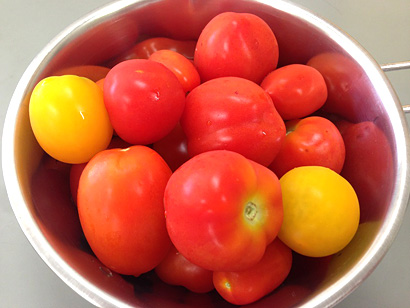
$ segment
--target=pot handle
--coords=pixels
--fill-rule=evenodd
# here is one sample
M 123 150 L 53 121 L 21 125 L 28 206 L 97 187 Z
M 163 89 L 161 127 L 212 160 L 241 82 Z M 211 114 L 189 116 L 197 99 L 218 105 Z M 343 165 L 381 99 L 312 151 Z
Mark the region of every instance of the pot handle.
M 410 61 L 402 61 L 404 62 L 399 62 L 384 64 L 380 66 L 381 68 L 384 72 L 395 71 L 399 70 L 410 69 Z M 410 105 L 403 105 L 402 107 L 404 112 L 407 114 L 410 114 Z

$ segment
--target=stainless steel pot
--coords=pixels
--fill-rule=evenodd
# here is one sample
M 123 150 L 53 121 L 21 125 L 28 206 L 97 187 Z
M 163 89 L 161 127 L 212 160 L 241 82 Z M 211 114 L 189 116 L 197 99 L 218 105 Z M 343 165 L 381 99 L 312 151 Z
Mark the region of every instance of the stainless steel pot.
M 343 251 L 332 258 L 312 259 L 298 258 L 294 272 L 281 289 L 262 300 L 259 305 L 277 305 L 280 299 L 283 307 L 289 307 L 293 304 L 309 307 L 333 306 L 350 293 L 372 272 L 388 250 L 398 231 L 409 197 L 407 178 L 409 178 L 409 138 L 407 124 L 399 101 L 382 69 L 362 47 L 347 35 L 313 14 L 286 1 L 207 0 L 199 1 L 175 0 L 143 1 L 132 0 L 116 2 L 95 11 L 74 23 L 62 32 L 42 50 L 27 68 L 16 89 L 9 106 L 3 132 L 3 169 L 6 186 L 11 204 L 22 229 L 37 252 L 56 274 L 77 292 L 92 303 L 102 307 L 119 306 L 184 306 L 200 302 L 207 306 L 229 306 L 213 294 L 206 296 L 195 296 L 180 289 L 163 285 L 150 275 L 138 278 L 120 276 L 104 267 L 90 252 L 78 228 L 78 220 L 70 209 L 70 201 L 66 195 L 58 192 L 59 180 L 48 173 L 40 179 L 36 177 L 39 170 L 44 170 L 44 154 L 33 136 L 28 119 L 28 100 L 31 90 L 40 79 L 68 67 L 89 64 L 102 64 L 131 47 L 139 38 L 149 36 L 165 36 L 181 39 L 195 39 L 203 26 L 215 15 L 224 11 L 250 12 L 258 15 L 270 24 L 278 39 L 281 56 L 281 65 L 289 63 L 303 63 L 331 55 L 324 63 L 331 72 L 342 72 L 329 80 L 335 86 L 334 99 L 345 106 L 340 113 L 354 123 L 375 122 L 388 140 L 390 165 L 375 165 L 362 173 L 364 178 L 373 171 L 390 176 L 389 181 L 378 182 L 369 193 L 377 197 L 380 215 L 374 216 L 369 204 L 358 233 L 350 245 Z M 371 160 L 376 154 L 369 153 L 367 159 Z

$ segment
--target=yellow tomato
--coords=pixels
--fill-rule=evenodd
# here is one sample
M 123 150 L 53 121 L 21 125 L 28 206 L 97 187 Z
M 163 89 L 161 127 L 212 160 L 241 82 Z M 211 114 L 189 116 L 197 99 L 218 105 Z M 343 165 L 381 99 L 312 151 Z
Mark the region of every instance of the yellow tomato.
M 278 237 L 293 250 L 302 255 L 313 257 L 321 257 L 333 254 L 344 248 L 351 240 L 357 231 L 360 215 L 359 202 L 353 187 L 340 175 L 328 168 L 316 166 L 306 166 L 293 169 L 284 175 L 280 180 L 283 198 L 284 218 Z
M 111 140 L 113 130 L 104 104 L 102 91 L 94 82 L 86 78 L 72 75 L 48 77 L 40 81 L 33 90 L 30 100 L 29 111 L 30 122 L 36 139 L 45 152 L 56 159 L 66 163 L 76 164 L 87 162 L 98 152 L 106 148 Z

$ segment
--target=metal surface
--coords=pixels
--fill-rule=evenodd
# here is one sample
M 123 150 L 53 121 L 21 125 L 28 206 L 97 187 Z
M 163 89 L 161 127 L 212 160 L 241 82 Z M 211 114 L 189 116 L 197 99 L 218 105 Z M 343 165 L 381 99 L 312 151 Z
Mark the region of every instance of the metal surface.
M 406 61 L 402 62 L 390 63 L 382 65 L 381 64 L 381 69 L 386 72 L 400 70 L 406 69 L 410 69 L 410 61 Z
M 27 96 L 34 85 L 40 78 L 68 65 L 91 63 L 89 59 L 103 61 L 109 56 L 107 52 L 118 52 L 132 43 L 136 38 L 136 34 L 130 31 L 128 17 L 137 17 L 145 23 L 144 16 L 150 16 L 149 22 L 159 22 L 159 27 L 148 29 L 153 35 L 166 30 L 168 34 L 175 35 L 181 25 L 195 17 L 193 32 L 184 35 L 197 35 L 196 31 L 211 16 L 231 5 L 235 5 L 236 11 L 251 10 L 268 20 L 273 26 L 281 30 L 278 39 L 289 57 L 282 61 L 306 61 L 324 51 L 337 52 L 352 61 L 353 68 L 367 76 L 361 82 L 368 101 L 358 108 L 355 116 L 362 120 L 380 118 L 384 130 L 391 140 L 395 162 L 392 195 L 388 194 L 389 200 L 386 214 L 373 231 L 366 236 L 364 245 L 358 248 L 358 255 L 354 256 L 351 268 L 346 267 L 323 280 L 310 295 L 309 306 L 335 305 L 353 290 L 370 274 L 389 248 L 399 228 L 408 200 L 408 141 L 407 125 L 400 110 L 400 104 L 386 77 L 375 62 L 364 50 L 348 37 L 316 16 L 286 2 L 277 1 L 275 9 L 257 5 L 253 7 L 246 2 L 238 1 L 209 1 L 213 6 L 207 9 L 199 19 L 197 15 L 202 8 L 199 2 L 191 3 L 193 7 L 184 7 L 184 1 L 177 5 L 179 12 L 170 10 L 176 2 L 163 1 L 168 9 L 165 14 L 155 14 L 154 8 L 157 4 L 146 5 L 148 1 L 136 1 L 141 13 L 133 13 L 132 1 L 126 1 L 124 9 L 118 2 L 77 22 L 65 30 L 55 39 L 34 59 L 21 79 L 10 104 L 3 132 L 3 170 L 9 197 L 16 216 L 27 237 L 43 259 L 66 283 L 91 302 L 104 306 L 124 304 L 141 304 L 140 300 L 134 296 L 134 290 L 117 275 L 108 275 L 100 263 L 82 251 L 73 248 L 74 238 L 50 231 L 36 215 L 35 206 L 32 202 L 29 182 L 34 169 L 38 164 L 42 153 L 34 141 L 27 125 Z M 171 30 L 160 23 L 174 13 L 178 21 Z M 301 52 L 300 46 L 305 46 L 312 41 L 321 42 L 320 46 L 313 46 Z M 106 49 L 97 43 L 103 39 L 112 43 Z M 286 43 L 290 36 L 302 45 Z M 116 32 L 106 31 L 115 26 Z M 9 150 L 16 149 L 16 154 Z M 79 56 L 72 57 L 74 52 Z

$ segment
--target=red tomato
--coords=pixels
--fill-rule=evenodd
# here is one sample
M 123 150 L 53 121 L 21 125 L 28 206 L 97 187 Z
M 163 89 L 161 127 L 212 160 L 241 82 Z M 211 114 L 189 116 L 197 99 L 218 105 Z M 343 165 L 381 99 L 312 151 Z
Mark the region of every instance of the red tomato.
M 325 102 L 327 98 L 327 89 L 325 81 L 322 75 L 314 68 L 306 65 L 298 64 L 292 64 L 277 69 L 267 75 L 262 82 L 261 86 L 270 96 L 278 112 L 284 120 L 290 120 L 305 117 L 318 110 Z
M 206 152 L 193 157 L 172 174 L 165 191 L 165 207 L 167 228 L 171 239 L 176 248 L 191 262 L 208 270 L 225 271 L 239 271 L 254 265 L 261 260 L 267 245 L 275 238 L 279 231 L 283 217 L 282 199 L 279 181 L 275 174 L 267 168 L 254 162 L 235 152 L 219 150 Z
M 382 220 L 388 208 L 388 201 L 391 195 L 394 179 L 394 164 L 391 146 L 388 139 L 383 131 L 373 122 L 368 121 L 355 124 L 345 121 L 340 121 L 336 123 L 340 127 L 346 148 L 346 157 L 344 166 L 341 175 L 348 180 L 355 190 L 359 199 L 360 209 L 360 222 Z
M 174 171 L 191 157 L 188 155 L 187 146 L 187 142 L 185 134 L 182 129 L 182 128 L 179 122 L 177 125 L 167 136 L 153 144 L 152 148 L 160 154 L 170 167 L 172 171 Z
M 193 156 L 206 151 L 220 149 L 235 151 L 263 165 L 267 166 L 271 163 L 278 152 L 285 137 L 286 129 L 283 121 L 277 112 L 268 94 L 258 85 L 251 81 L 236 77 L 223 77 L 208 81 L 195 88 L 187 97 L 185 109 L 181 119 L 181 124 L 187 137 L 188 153 Z
M 287 133 L 285 140 L 277 156 L 269 167 L 279 178 L 288 171 L 296 167 L 313 165 L 327 167 L 338 173 L 341 173 L 345 158 L 345 147 L 343 139 L 337 127 L 330 121 L 325 118 L 316 116 L 312 116 L 303 119 L 290 121 L 286 123 Z
M 196 45 L 196 41 L 192 40 L 178 40 L 162 37 L 156 37 L 152 38 L 149 38 L 138 43 L 129 50 L 122 54 L 112 61 L 111 66 L 115 65 L 123 61 L 133 59 L 147 59 L 155 52 L 159 50 L 171 50 L 179 53 L 189 59 L 193 59 Z
M 181 54 L 171 50 L 159 50 L 150 55 L 149 59 L 163 64 L 174 73 L 180 82 L 183 88 L 186 93 L 191 91 L 200 84 L 200 77 L 198 72 L 192 62 L 182 55 Z
M 133 146 L 126 149 L 112 149 L 101 151 L 90 160 L 81 174 L 78 191 L 78 208 L 80 220 L 85 236 L 91 248 L 100 261 L 106 266 L 117 273 L 136 276 L 151 270 L 160 263 L 167 253 L 171 244 L 166 229 L 163 200 L 165 186 L 172 172 L 163 159 L 153 150 L 144 146 Z
M 236 305 L 245 305 L 256 301 L 273 291 L 285 280 L 289 273 L 292 265 L 292 251 L 277 238 L 271 244 L 266 247 L 266 251 L 262 259 L 255 265 L 243 271 L 235 272 L 214 272 L 213 277 L 215 288 L 222 297 L 229 302 Z
M 213 280 L 213 272 L 202 268 L 188 261 L 182 254 L 178 252 L 174 246 L 172 246 L 167 255 L 159 265 L 155 269 L 155 271 L 162 281 L 172 285 L 182 286 L 196 293 L 207 293 L 214 289 Z
M 278 44 L 275 36 L 268 24 L 258 16 L 246 13 L 225 12 L 216 16 L 205 26 L 200 35 L 197 43 L 194 57 L 194 61 L 203 82 L 218 77 L 233 76 L 245 78 L 253 81 L 259 84 L 265 76 L 277 67 L 279 53 Z
M 70 170 L 70 190 L 73 201 L 77 204 L 77 194 L 79 182 L 82 172 L 84 169 L 87 163 L 84 163 L 80 164 L 75 164 L 71 165 Z M 128 143 L 127 143 L 118 137 L 114 135 L 110 143 L 107 148 L 109 149 L 118 148 L 124 148 L 122 149 L 132 146 Z
M 104 100 L 112 125 L 119 137 L 131 144 L 149 144 L 157 141 L 166 136 L 177 124 L 182 114 L 185 103 L 185 93 L 180 83 L 174 74 L 163 65 L 155 61 L 140 59 L 125 61 L 113 67 L 107 75 L 104 82 Z

